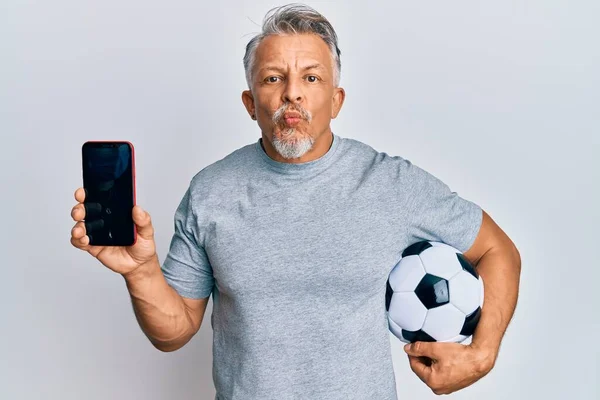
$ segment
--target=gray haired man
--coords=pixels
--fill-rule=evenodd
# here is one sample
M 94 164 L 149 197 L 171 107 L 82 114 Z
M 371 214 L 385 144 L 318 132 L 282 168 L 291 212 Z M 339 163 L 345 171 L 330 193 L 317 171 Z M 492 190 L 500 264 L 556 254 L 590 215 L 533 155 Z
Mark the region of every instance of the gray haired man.
M 335 30 L 323 16 L 307 6 L 292 4 L 271 10 L 264 19 L 263 31 L 248 43 L 243 61 L 248 87 L 242 94 L 243 104 L 262 132 L 260 138 L 199 171 L 191 180 L 175 214 L 175 232 L 163 265 L 159 264 L 150 214 L 137 205 L 132 212 L 140 236 L 135 246 L 119 248 L 90 246 L 85 230 L 84 192 L 81 187 L 74 195 L 78 203 L 73 209 L 72 245 L 89 253 L 125 279 L 140 327 L 157 349 L 171 352 L 184 346 L 200 328 L 208 301 L 212 294 L 213 374 L 217 400 L 343 399 L 368 400 L 396 399 L 396 389 L 384 303 L 387 276 L 405 248 L 419 240 L 442 241 L 460 250 L 475 265 L 486 283 L 485 304 L 472 344 L 418 342 L 404 347 L 412 370 L 437 394 L 451 393 L 474 383 L 493 368 L 501 341 L 517 301 L 521 259 L 515 245 L 480 206 L 454 193 L 440 180 L 400 156 L 388 156 L 363 143 L 331 132 L 330 121 L 338 116 L 346 95 L 339 85 L 341 65 Z

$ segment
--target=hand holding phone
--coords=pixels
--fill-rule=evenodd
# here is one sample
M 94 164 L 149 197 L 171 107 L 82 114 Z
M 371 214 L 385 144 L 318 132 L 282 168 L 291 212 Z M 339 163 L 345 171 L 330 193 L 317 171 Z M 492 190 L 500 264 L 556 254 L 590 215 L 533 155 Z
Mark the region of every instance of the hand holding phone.
M 126 152 L 120 153 L 119 157 L 114 157 L 115 153 L 99 152 L 106 158 L 99 158 L 97 154 L 92 154 L 98 143 L 112 143 L 110 142 L 86 142 L 83 147 L 84 185 L 75 191 L 75 198 L 78 202 L 71 211 L 71 217 L 77 222 L 71 231 L 71 242 L 73 246 L 89 253 L 110 269 L 125 276 L 156 257 L 156 248 L 154 240 L 154 231 L 150 215 L 135 203 L 135 189 L 133 167 L 133 156 L 128 157 Z M 133 155 L 133 146 L 127 142 L 123 143 L 131 149 Z M 119 235 L 112 234 L 119 231 L 125 232 Z M 117 144 L 122 144 L 122 142 L 111 142 Z M 96 167 L 94 172 L 89 170 Z M 117 187 L 121 191 L 117 194 Z

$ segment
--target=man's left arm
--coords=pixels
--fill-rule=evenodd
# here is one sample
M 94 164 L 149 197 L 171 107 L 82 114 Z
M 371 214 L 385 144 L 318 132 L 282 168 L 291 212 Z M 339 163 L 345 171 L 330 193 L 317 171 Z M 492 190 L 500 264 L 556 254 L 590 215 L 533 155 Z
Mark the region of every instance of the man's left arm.
M 454 343 L 418 342 L 407 344 L 404 348 L 408 355 L 411 368 L 436 394 L 449 394 L 472 384 L 487 374 L 494 367 L 498 354 L 502 338 L 513 315 L 517 301 L 520 277 L 521 261 L 519 252 L 512 241 L 484 210 L 480 230 L 471 248 L 463 254 L 475 267 L 485 283 L 484 304 L 482 308 L 480 320 L 469 345 Z

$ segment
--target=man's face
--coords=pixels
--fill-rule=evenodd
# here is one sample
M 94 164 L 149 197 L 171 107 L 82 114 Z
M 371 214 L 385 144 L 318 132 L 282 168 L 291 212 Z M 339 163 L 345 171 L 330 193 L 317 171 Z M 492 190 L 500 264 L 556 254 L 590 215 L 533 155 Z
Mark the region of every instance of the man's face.
M 267 139 L 280 156 L 285 159 L 297 159 L 307 154 L 315 147 L 330 139 L 330 121 L 337 116 L 344 99 L 344 89 L 334 87 L 334 64 L 329 48 L 323 40 L 316 35 L 305 34 L 285 36 L 272 35 L 264 39 L 257 48 L 256 53 L 252 86 L 253 90 L 243 92 L 242 99 L 249 113 L 256 116 L 263 138 Z

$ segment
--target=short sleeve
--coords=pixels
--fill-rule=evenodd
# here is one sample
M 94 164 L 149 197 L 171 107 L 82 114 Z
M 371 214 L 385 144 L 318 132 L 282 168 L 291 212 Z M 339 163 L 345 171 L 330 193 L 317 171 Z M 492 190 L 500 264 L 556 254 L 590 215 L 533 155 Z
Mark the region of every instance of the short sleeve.
M 448 185 L 430 173 L 406 160 L 403 160 L 407 179 L 406 183 L 409 190 L 408 213 L 410 222 L 408 228 L 409 244 L 424 240 L 441 242 L 449 245 L 463 252 L 467 251 L 473 244 L 481 226 L 483 211 L 479 205 L 460 196 L 450 189 Z
M 188 187 L 175 213 L 174 222 L 174 232 L 170 245 L 169 251 L 161 268 L 164 275 L 169 285 L 173 287 L 181 296 L 195 299 L 209 297 L 213 289 L 214 281 L 212 268 L 204 248 L 199 244 L 198 224 L 192 208 L 192 198 L 190 189 Z

